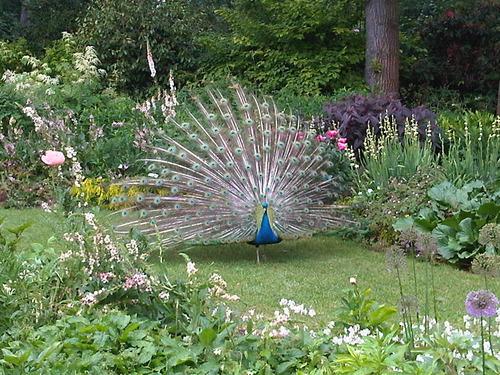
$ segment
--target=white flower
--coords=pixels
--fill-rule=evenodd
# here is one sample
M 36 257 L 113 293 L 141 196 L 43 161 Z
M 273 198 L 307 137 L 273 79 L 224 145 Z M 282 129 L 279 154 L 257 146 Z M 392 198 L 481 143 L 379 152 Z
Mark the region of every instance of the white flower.
M 187 272 L 188 276 L 191 276 L 195 274 L 198 270 L 196 267 L 194 262 L 190 261 L 187 264 Z
M 355 277 L 350 277 L 349 279 L 349 283 L 352 285 L 357 285 L 357 281 Z
M 218 347 L 220 348 L 215 348 L 213 351 L 214 355 L 218 356 L 222 354 L 222 348 Z

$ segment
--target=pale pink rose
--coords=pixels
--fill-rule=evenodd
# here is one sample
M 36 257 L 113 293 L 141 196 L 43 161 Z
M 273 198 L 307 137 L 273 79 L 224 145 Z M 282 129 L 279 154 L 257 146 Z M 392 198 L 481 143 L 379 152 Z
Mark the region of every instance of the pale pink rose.
M 44 155 L 41 156 L 41 158 L 42 162 L 49 166 L 58 166 L 64 163 L 65 161 L 65 157 L 63 153 L 58 151 L 47 150 Z
M 320 134 L 315 137 L 315 138 L 318 142 L 322 142 L 326 140 L 328 138 L 323 135 Z
M 328 130 L 325 134 L 327 138 L 332 139 L 337 137 L 338 133 L 338 131 L 336 130 Z

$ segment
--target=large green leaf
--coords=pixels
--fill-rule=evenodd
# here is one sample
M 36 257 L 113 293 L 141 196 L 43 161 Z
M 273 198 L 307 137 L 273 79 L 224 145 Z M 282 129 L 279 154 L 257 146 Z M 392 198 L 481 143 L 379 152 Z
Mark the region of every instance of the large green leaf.
M 203 329 L 199 335 L 200 342 L 205 346 L 209 346 L 215 339 L 217 335 L 216 331 L 212 328 L 208 327 L 210 328 L 207 328 Z

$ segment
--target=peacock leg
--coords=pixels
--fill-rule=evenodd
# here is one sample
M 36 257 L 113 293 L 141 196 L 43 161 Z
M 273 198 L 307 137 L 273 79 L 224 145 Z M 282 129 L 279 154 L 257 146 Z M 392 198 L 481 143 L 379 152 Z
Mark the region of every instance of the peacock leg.
M 260 247 L 256 246 L 256 250 L 257 264 L 260 264 L 260 259 L 259 248 Z

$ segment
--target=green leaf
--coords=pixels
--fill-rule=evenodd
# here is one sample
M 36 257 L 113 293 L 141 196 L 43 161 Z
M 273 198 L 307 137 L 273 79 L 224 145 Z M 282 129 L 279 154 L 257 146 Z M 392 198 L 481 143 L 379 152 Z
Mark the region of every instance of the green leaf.
M 214 341 L 217 336 L 217 335 L 216 331 L 212 328 L 204 328 L 199 335 L 200 342 L 205 346 L 209 346 Z
M 489 218 L 493 219 L 498 217 L 500 213 L 500 206 L 493 202 L 488 202 L 483 204 L 479 207 L 477 211 L 477 215 L 481 217 L 486 219 Z
M 8 231 L 16 235 L 16 236 L 20 236 L 26 229 L 33 225 L 33 222 L 27 222 L 25 223 L 13 228 L 7 228 Z
M 395 231 L 402 232 L 410 229 L 413 228 L 414 224 L 414 219 L 411 217 L 405 217 L 397 220 L 392 226 Z

